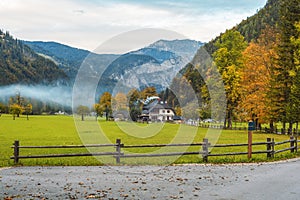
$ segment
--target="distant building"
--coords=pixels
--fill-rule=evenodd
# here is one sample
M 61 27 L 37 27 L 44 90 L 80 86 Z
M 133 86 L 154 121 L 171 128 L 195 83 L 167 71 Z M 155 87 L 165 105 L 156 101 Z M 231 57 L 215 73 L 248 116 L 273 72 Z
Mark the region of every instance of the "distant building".
M 153 121 L 163 121 L 161 122 L 169 121 L 173 121 L 173 117 L 175 116 L 175 111 L 169 106 L 165 103 L 161 103 L 154 106 L 154 108 L 150 111 L 149 116 L 150 120 Z
M 118 111 L 114 111 L 112 115 L 112 116 L 114 119 L 114 121 L 127 121 L 129 118 L 129 112 L 126 110 L 116 110 Z
M 161 122 L 172 121 L 174 120 L 175 112 L 173 108 L 166 104 L 168 103 L 164 102 L 154 102 L 156 103 L 151 103 L 143 107 L 143 109 L 142 113 L 139 118 L 141 120 L 139 121 L 144 121 Z

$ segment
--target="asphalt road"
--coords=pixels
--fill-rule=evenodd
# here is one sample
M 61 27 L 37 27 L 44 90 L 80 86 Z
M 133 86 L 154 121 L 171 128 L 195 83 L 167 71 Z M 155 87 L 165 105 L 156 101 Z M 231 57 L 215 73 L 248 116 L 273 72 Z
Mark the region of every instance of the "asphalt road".
M 296 199 L 300 199 L 300 159 L 295 159 L 284 162 L 272 163 L 244 164 L 228 165 L 187 165 L 165 166 L 105 166 L 97 167 L 93 166 L 89 167 L 26 167 L 4 168 L 0 169 L 0 199 L 10 198 L 15 199 L 128 199 L 216 199 L 220 200 L 229 199 L 276 199 L 281 200 Z

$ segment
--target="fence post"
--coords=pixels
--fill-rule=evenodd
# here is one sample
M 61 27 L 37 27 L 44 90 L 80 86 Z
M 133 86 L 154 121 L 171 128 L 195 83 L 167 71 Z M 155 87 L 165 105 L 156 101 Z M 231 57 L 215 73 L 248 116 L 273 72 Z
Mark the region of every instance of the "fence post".
M 293 136 L 290 136 L 290 145 L 291 149 L 290 152 L 293 153 L 295 152 L 295 147 L 294 143 L 295 145 L 295 140 Z
M 271 157 L 274 158 L 275 154 L 275 142 L 274 138 L 272 138 L 272 142 L 271 149 L 272 147 L 271 151 L 272 149 L 272 153 Z
M 252 133 L 253 135 L 252 131 L 255 131 L 256 126 L 254 121 L 252 120 L 251 119 L 248 123 L 248 159 L 251 159 L 252 157 Z
M 268 150 L 267 154 L 267 158 L 274 158 L 275 149 L 275 145 L 274 138 L 270 139 L 272 138 L 267 138 L 267 152 Z
M 267 152 L 268 150 L 267 154 L 267 158 L 271 158 L 272 156 L 272 147 L 271 138 L 267 138 Z
M 252 131 L 249 131 L 248 134 L 248 159 L 251 159 L 252 157 Z
M 295 140 L 295 151 L 297 154 L 298 150 L 298 141 L 297 143 L 298 137 L 296 135 Z
M 14 145 L 14 164 L 18 164 L 19 160 L 19 142 L 20 141 L 16 140 L 13 145 Z
M 203 156 L 203 162 L 208 162 L 208 139 L 206 138 L 204 138 L 203 141 L 202 149 L 203 153 L 202 158 Z
M 121 139 L 116 139 L 116 154 L 117 152 L 116 159 L 116 163 L 119 164 L 120 162 L 121 148 Z

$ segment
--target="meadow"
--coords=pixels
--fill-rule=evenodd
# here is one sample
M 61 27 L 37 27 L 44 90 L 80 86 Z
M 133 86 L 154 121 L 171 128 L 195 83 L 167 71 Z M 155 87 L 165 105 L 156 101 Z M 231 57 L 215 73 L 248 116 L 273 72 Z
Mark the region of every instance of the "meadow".
M 73 116 L 46 116 L 48 115 L 30 116 L 28 121 L 25 115 L 13 120 L 11 115 L 2 115 L 0 118 L 0 167 L 12 166 L 15 163 L 10 158 L 13 154 L 12 144 L 15 140 L 19 140 L 21 146 L 67 145 L 94 144 L 101 144 L 114 143 L 118 137 L 125 145 L 153 144 L 188 143 L 198 143 L 202 142 L 203 138 L 209 138 L 210 142 L 215 142 L 219 144 L 224 144 L 247 143 L 247 131 L 215 130 L 184 125 L 172 124 L 139 124 L 127 122 L 114 122 L 101 119 L 96 122 L 95 118 L 91 117 L 82 122 L 79 117 L 74 119 Z M 74 165 L 92 165 L 115 164 L 115 159 L 111 156 L 99 159 L 95 157 L 48 158 L 46 159 L 20 159 L 20 165 L 30 166 L 37 165 L 61 165 L 65 166 Z M 126 158 L 121 159 L 121 164 L 156 164 L 160 165 L 176 163 L 202 163 L 202 157 L 198 155 L 187 156 L 144 158 Z M 210 157 L 208 161 L 213 163 L 236 162 L 249 162 L 268 161 L 284 159 L 293 157 L 298 155 L 287 153 L 276 155 L 274 159 L 267 159 L 265 154 L 253 155 L 252 159 L 248 160 L 246 155 L 240 156 Z M 98 152 L 100 148 L 92 148 L 84 149 L 21 149 L 21 155 L 53 154 L 64 153 L 71 153 Z M 201 151 L 201 147 L 172 147 L 169 148 L 123 149 L 127 153 L 160 153 L 190 151 Z M 290 138 L 285 135 L 274 135 L 259 133 L 253 133 L 253 142 L 265 142 L 268 137 L 273 138 L 277 141 L 282 141 Z M 221 153 L 225 151 L 246 151 L 247 147 L 232 147 L 225 150 L 217 148 L 212 148 L 212 153 Z M 252 150 L 266 150 L 266 146 L 254 146 Z M 100 150 L 103 151 L 115 151 L 114 147 L 108 147 Z

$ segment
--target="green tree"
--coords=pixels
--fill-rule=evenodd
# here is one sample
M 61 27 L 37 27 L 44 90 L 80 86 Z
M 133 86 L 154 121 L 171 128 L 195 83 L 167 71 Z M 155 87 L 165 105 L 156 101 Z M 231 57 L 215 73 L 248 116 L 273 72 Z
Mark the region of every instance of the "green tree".
M 133 121 L 137 121 L 138 117 L 141 113 L 142 107 L 141 103 L 138 101 L 141 99 L 141 95 L 139 91 L 136 89 L 132 89 L 128 92 L 127 97 L 129 104 L 129 108 L 130 116 L 132 120 Z
M 237 106 L 238 102 L 240 98 L 240 92 L 239 87 L 240 77 L 238 73 L 239 69 L 243 67 L 242 53 L 247 46 L 243 36 L 239 32 L 235 30 L 227 30 L 215 44 L 217 49 L 213 55 L 214 60 L 222 77 L 224 84 L 226 94 L 227 104 L 226 115 L 226 119 L 224 123 L 225 127 L 232 128 L 232 122 L 234 110 Z
M 82 116 L 81 117 L 82 121 L 84 121 L 84 116 L 88 114 L 90 111 L 90 110 L 87 106 L 79 105 L 76 110 L 77 115 L 78 114 Z
M 296 71 L 292 72 L 293 80 L 291 91 L 291 114 L 293 117 L 296 123 L 296 128 L 298 131 L 298 124 L 300 120 L 300 114 L 299 116 L 300 110 L 300 22 L 297 22 L 295 25 L 296 28 L 298 33 L 298 36 L 292 36 L 291 41 L 295 48 L 294 55 L 295 70 Z
M 29 115 L 31 112 L 32 114 L 32 104 L 28 103 L 30 104 L 27 104 L 24 108 L 25 114 L 26 112 L 27 120 L 29 120 L 28 114 Z
M 273 98 L 274 112 L 278 113 L 279 118 L 277 120 L 283 121 L 283 128 L 286 129 L 286 123 L 289 123 L 289 127 L 291 130 L 292 125 L 295 121 L 293 114 L 293 107 L 294 103 L 291 96 L 294 77 L 295 77 L 295 72 L 297 71 L 294 57 L 296 48 L 291 39 L 293 37 L 297 38 L 298 32 L 295 26 L 294 26 L 296 22 L 300 21 L 300 16 L 299 12 L 300 8 L 300 0 L 282 0 L 280 10 L 280 20 L 278 25 L 280 32 L 280 39 L 278 47 L 278 62 L 276 68 L 274 68 L 274 78 L 272 86 Z
M 4 104 L 0 103 L 0 117 L 3 112 L 4 114 L 6 110 L 6 106 Z
M 103 109 L 102 111 L 101 107 L 99 103 L 95 103 L 97 104 L 94 104 L 94 109 L 97 115 L 97 116 L 101 116 L 102 118 L 103 114 Z
M 25 100 L 21 95 L 20 92 L 17 92 L 15 97 L 11 97 L 10 100 L 9 104 L 16 104 L 23 109 Z M 19 117 L 19 116 L 22 112 L 18 113 L 16 113 L 17 117 Z
M 9 108 L 10 112 L 13 116 L 13 120 L 15 120 L 16 114 L 18 116 L 23 112 L 23 108 L 19 105 L 15 103 L 16 104 L 11 104 Z

